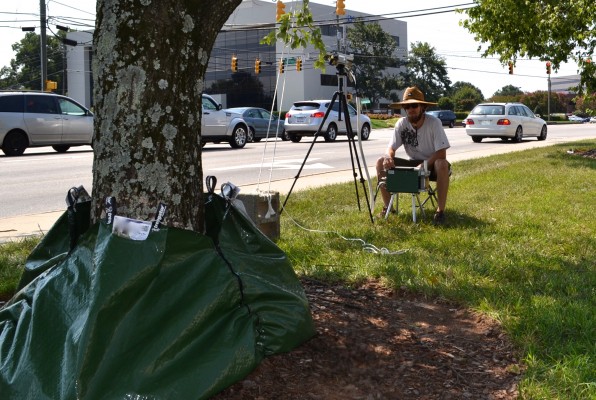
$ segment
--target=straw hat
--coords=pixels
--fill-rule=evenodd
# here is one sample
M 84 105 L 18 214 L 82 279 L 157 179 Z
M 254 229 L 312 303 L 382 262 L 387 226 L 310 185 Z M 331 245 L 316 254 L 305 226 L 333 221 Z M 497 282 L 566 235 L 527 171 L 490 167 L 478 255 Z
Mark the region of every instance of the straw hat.
M 394 109 L 399 109 L 402 105 L 409 104 L 417 103 L 429 105 L 435 105 L 438 103 L 428 102 L 424 100 L 424 94 L 416 86 L 408 87 L 403 94 L 403 98 L 401 102 L 391 103 L 388 107 Z

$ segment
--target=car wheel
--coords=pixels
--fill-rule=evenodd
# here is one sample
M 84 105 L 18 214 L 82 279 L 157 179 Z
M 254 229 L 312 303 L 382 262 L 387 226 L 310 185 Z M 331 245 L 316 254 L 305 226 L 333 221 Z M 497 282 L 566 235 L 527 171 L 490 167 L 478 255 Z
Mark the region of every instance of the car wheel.
M 284 130 L 281 135 L 282 142 L 283 141 L 288 141 L 290 140 L 290 136 L 287 131 Z
M 297 143 L 301 141 L 302 137 L 302 136 L 295 134 L 289 134 L 289 138 L 291 142 Z
M 335 124 L 329 124 L 329 125 L 326 132 L 324 136 L 325 141 L 328 142 L 332 142 L 336 140 L 337 136 L 337 128 Z
M 451 128 L 453 128 L 455 125 L 454 121 L 450 121 L 449 126 Z
M 64 153 L 68 151 L 70 147 L 71 146 L 65 145 L 55 145 L 51 147 L 57 152 L 60 153 Z
M 25 150 L 28 146 L 28 141 L 27 137 L 24 133 L 20 132 L 11 132 L 6 136 L 2 145 L 2 149 L 4 153 L 8 156 L 19 156 L 23 154 Z
M 369 126 L 366 122 L 362 127 L 360 134 L 361 140 L 365 141 L 369 139 L 370 133 L 370 124 Z
M 523 135 L 523 130 L 521 126 L 518 126 L 516 130 L 515 135 L 512 140 L 516 143 L 520 143 L 522 141 Z
M 472 136 L 472 139 L 474 143 L 479 143 L 481 142 L 483 138 L 479 136 Z
M 538 138 L 539 141 L 545 140 L 547 136 L 547 126 L 545 125 L 544 124 L 541 130 L 540 136 Z
M 231 141 L 230 142 L 230 146 L 233 148 L 241 148 L 245 146 L 247 141 L 247 132 L 246 128 L 242 125 L 237 125 L 234 129 L 232 135 Z
M 255 137 L 255 133 L 253 129 L 251 128 L 249 128 L 248 131 L 247 137 L 246 141 L 249 142 L 247 143 L 254 142 Z
M 500 138 L 503 142 L 507 142 L 509 138 L 507 137 L 502 137 Z

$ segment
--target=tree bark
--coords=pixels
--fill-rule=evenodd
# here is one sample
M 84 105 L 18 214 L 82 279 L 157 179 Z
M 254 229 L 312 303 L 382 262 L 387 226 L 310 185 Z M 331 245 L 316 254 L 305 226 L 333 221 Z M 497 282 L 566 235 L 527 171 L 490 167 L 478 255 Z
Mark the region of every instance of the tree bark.
M 204 78 L 213 44 L 222 26 L 241 0 L 162 0 L 158 1 L 98 0 L 93 59 L 95 121 L 94 126 L 93 201 L 93 221 L 101 217 L 103 202 L 106 196 L 115 196 L 118 206 L 118 215 L 145 220 L 153 219 L 159 201 L 168 205 L 167 225 L 201 232 L 203 228 L 203 192 L 200 131 L 201 125 L 201 95 L 204 85 Z

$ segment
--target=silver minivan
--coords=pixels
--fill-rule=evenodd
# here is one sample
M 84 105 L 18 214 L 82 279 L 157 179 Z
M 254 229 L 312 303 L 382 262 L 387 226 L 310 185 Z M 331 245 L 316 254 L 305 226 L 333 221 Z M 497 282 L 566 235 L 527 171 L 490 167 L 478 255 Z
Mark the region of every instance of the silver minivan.
M 66 152 L 71 146 L 91 145 L 93 134 L 93 114 L 86 108 L 70 98 L 52 93 L 38 92 L 0 92 L 0 147 L 7 156 L 21 156 L 28 147 L 52 146 L 58 153 Z

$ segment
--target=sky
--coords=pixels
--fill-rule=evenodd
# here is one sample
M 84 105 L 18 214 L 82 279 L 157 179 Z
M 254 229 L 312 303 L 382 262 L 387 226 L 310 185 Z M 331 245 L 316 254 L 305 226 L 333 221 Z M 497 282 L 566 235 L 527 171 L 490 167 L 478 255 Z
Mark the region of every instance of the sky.
M 508 66 L 502 66 L 497 58 L 482 59 L 477 51 L 478 44 L 470 33 L 457 23 L 466 16 L 454 12 L 438 13 L 440 7 L 456 6 L 465 7 L 472 5 L 471 1 L 457 0 L 437 0 L 422 2 L 406 2 L 383 0 L 345 0 L 347 14 L 351 10 L 377 15 L 392 16 L 390 14 L 401 15 L 398 19 L 408 22 L 408 42 L 428 42 L 435 50 L 436 54 L 444 58 L 451 82 L 463 81 L 471 83 L 480 89 L 485 97 L 490 97 L 496 91 L 507 85 L 519 87 L 523 91 L 547 90 L 547 79 L 545 63 L 537 60 L 518 59 L 512 75 L 508 74 Z M 26 34 L 20 27 L 35 27 L 39 35 L 40 0 L 18 0 L 14 2 L 3 0 L 0 6 L 0 67 L 9 65 L 11 59 L 15 57 L 11 46 L 22 39 Z M 46 0 L 46 14 L 49 19 L 49 27 L 56 32 L 55 24 L 85 30 L 93 26 L 95 13 L 95 0 L 60 1 Z M 571 63 L 562 65 L 559 71 L 552 73 L 551 78 L 577 74 L 577 66 Z M 335 6 L 337 0 L 311 0 L 312 2 Z M 418 13 L 427 15 L 403 18 L 404 12 L 414 15 L 420 10 L 426 10 Z M 47 35 L 53 34 L 48 30 Z

